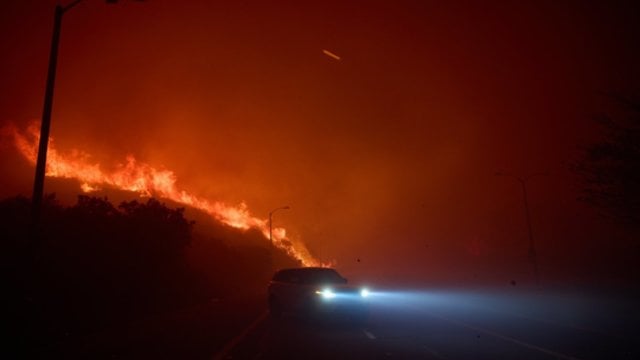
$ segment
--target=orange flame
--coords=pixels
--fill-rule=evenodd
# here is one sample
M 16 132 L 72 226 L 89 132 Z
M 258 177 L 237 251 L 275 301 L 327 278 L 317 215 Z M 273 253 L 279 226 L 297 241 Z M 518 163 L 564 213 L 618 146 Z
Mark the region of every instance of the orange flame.
M 148 164 L 138 162 L 132 155 L 126 156 L 126 164 L 120 164 L 113 172 L 106 172 L 101 169 L 100 164 L 90 163 L 90 155 L 82 151 L 74 150 L 69 154 L 62 155 L 54 146 L 53 138 L 50 138 L 46 168 L 46 175 L 51 177 L 75 179 L 81 181 L 81 190 L 86 193 L 100 190 L 101 185 L 133 192 L 145 197 L 154 196 L 171 200 L 203 211 L 222 223 L 232 227 L 244 230 L 256 228 L 269 240 L 268 221 L 252 216 L 244 202 L 236 206 L 230 206 L 218 201 L 213 202 L 196 196 L 184 190 L 178 189 L 176 185 L 176 176 L 171 170 L 157 169 Z M 284 228 L 278 227 L 273 229 L 273 242 L 275 246 L 283 250 L 291 257 L 297 260 L 304 266 L 330 266 L 320 262 L 311 255 L 302 242 L 288 239 Z M 23 134 L 12 126 L 9 131 L 13 138 L 16 146 L 23 156 L 32 163 L 36 163 L 39 138 L 39 122 L 33 122 Z

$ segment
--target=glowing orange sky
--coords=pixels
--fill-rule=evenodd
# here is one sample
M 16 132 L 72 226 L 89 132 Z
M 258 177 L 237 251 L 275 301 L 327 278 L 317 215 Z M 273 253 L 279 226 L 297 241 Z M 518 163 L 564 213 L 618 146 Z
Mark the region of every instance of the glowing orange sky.
M 276 221 L 306 243 L 311 253 L 321 259 L 336 259 L 347 274 L 365 271 L 421 277 L 456 276 L 460 278 L 500 273 L 497 262 L 518 276 L 527 276 L 526 231 L 518 183 L 493 176 L 498 170 L 521 174 L 548 170 L 553 175 L 530 182 L 532 220 L 541 258 L 550 264 L 572 255 L 576 266 L 592 262 L 596 241 L 611 231 L 594 213 L 576 202 L 577 184 L 565 165 L 577 156 L 580 145 L 595 137 L 588 119 L 603 109 L 601 91 L 630 92 L 638 86 L 638 10 L 629 6 L 593 5 L 582 2 L 520 2 L 336 1 L 253 1 L 237 2 L 152 0 L 111 5 L 89 0 L 65 14 L 51 133 L 61 151 L 82 148 L 107 167 L 130 155 L 151 166 L 174 170 L 178 187 L 201 197 L 236 204 L 244 202 L 259 219 L 277 206 L 290 205 L 293 210 L 278 214 Z M 5 3 L 0 19 L 0 126 L 12 122 L 21 129 L 40 117 L 53 8 L 56 0 Z M 2 196 L 31 192 L 32 169 L 8 144 L 2 142 Z M 339 61 L 326 55 L 325 50 L 341 57 Z

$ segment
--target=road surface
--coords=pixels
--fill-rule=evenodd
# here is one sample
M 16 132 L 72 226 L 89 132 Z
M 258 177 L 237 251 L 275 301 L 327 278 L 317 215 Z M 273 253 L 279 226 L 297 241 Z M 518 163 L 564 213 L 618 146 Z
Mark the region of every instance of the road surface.
M 343 321 L 316 321 L 294 316 L 273 319 L 266 313 L 258 317 L 214 355 L 214 359 L 477 359 L 640 359 L 636 312 L 632 302 L 574 295 L 553 295 L 536 293 L 516 294 L 501 294 L 446 291 L 434 292 L 389 291 L 373 293 L 371 297 L 371 315 L 365 323 L 355 324 Z
M 607 294 L 565 293 L 542 291 L 484 291 L 413 291 L 403 290 L 373 291 L 370 296 L 370 316 L 363 324 L 327 319 L 319 321 L 291 315 L 273 319 L 266 310 L 266 301 L 262 293 L 240 298 L 222 298 L 166 314 L 161 314 L 90 334 L 70 334 L 67 338 L 51 342 L 48 346 L 36 349 L 29 358 L 102 359 L 394 359 L 640 359 L 640 324 L 636 302 L 629 296 Z

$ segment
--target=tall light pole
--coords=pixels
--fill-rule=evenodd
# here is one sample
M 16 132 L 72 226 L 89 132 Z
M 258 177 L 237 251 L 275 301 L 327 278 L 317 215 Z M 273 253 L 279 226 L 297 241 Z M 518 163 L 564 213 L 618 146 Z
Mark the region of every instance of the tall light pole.
M 37 228 L 40 218 L 42 204 L 47 152 L 48 148 L 51 118 L 57 65 L 58 52 L 62 22 L 63 15 L 84 0 L 75 0 L 64 6 L 59 4 L 55 7 L 53 28 L 47 77 L 42 118 L 41 123 L 40 135 L 32 198 L 32 207 L 31 212 L 33 229 Z M 118 0 L 106 0 L 107 3 L 116 3 Z
M 270 250 L 270 254 L 272 265 L 275 270 L 275 246 L 273 242 L 272 233 L 272 222 L 273 214 L 278 211 L 281 210 L 288 210 L 291 208 L 288 206 L 283 206 L 274 209 L 269 212 L 269 232 Z
M 521 184 L 526 220 L 528 231 L 529 242 L 528 257 L 532 265 L 536 284 L 536 287 L 540 285 L 538 264 L 537 259 L 537 254 L 535 247 L 530 216 L 530 213 L 528 199 L 526 185 L 527 181 L 538 176 L 548 175 L 547 172 L 532 173 L 525 177 L 522 177 L 506 173 L 496 172 L 495 175 L 500 176 L 511 177 L 517 180 Z

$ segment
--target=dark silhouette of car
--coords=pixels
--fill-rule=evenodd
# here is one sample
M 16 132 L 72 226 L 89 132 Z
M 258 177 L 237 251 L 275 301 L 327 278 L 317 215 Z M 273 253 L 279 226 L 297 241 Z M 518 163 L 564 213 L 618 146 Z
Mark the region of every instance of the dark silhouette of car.
M 336 316 L 345 317 L 355 320 L 365 320 L 368 313 L 368 305 L 369 289 L 361 287 L 354 287 L 347 285 L 347 280 L 334 269 L 330 268 L 310 267 L 284 269 L 276 272 L 268 287 L 268 302 L 271 315 L 277 317 L 284 313 L 300 314 L 307 316 Z

